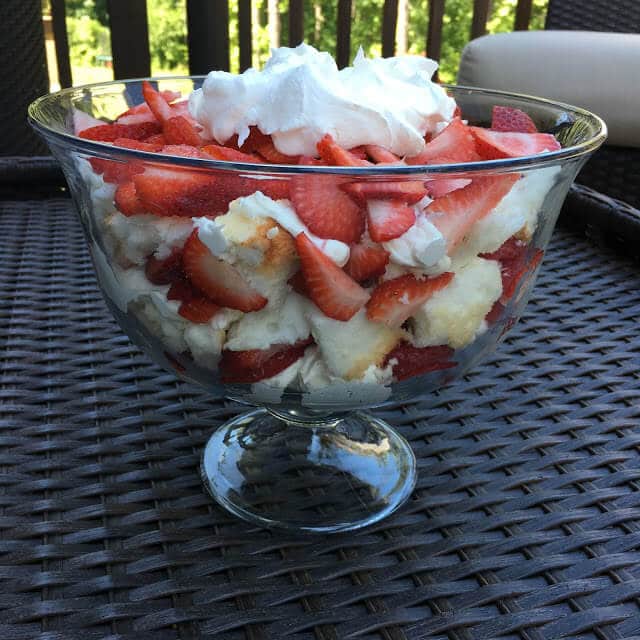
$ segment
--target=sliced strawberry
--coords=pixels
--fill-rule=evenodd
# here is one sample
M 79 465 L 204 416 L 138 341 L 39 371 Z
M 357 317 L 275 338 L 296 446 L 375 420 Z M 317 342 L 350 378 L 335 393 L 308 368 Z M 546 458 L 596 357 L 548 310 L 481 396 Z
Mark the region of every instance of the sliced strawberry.
M 162 147 L 162 152 L 169 155 L 175 155 L 183 157 L 187 157 L 207 159 L 209 157 L 199 149 L 193 146 L 185 144 L 167 144 Z
M 427 190 L 423 182 L 419 180 L 413 181 L 403 180 L 405 181 L 385 182 L 374 181 L 364 182 L 347 182 L 340 187 L 349 194 L 357 202 L 363 205 L 369 200 L 393 200 L 409 204 L 413 204 L 418 202 L 427 194 Z
M 151 113 L 149 107 L 146 102 L 143 102 L 138 104 L 131 107 L 127 110 L 118 116 L 118 119 L 124 117 L 124 116 L 135 115 L 143 113 Z M 168 90 L 164 90 L 160 92 L 160 93 L 163 98 L 169 103 L 181 97 L 181 93 Z
M 378 145 L 366 145 L 365 148 L 366 154 L 375 162 L 381 164 L 395 164 L 400 162 L 400 158 L 395 154 L 383 147 Z
M 385 242 L 401 236 L 415 223 L 415 212 L 412 206 L 408 206 L 404 202 L 389 200 L 370 200 L 367 205 L 367 217 L 369 236 L 376 242 Z
M 497 260 L 500 264 L 503 290 L 500 301 L 504 306 L 513 297 L 520 282 L 527 272 L 533 271 L 542 259 L 544 252 L 539 249 L 535 251 L 530 261 L 527 264 L 527 259 L 528 245 L 514 237 L 511 237 L 498 249 L 494 252 L 486 254 L 481 254 L 481 257 L 491 260 Z
M 213 144 L 202 147 L 202 151 L 211 157 L 217 160 L 236 162 L 255 163 L 263 164 L 264 160 L 257 155 L 245 153 L 229 147 Z
M 90 128 L 103 125 L 106 123 L 92 116 L 85 112 L 75 108 L 73 108 L 72 115 L 73 125 L 73 129 L 76 135 L 78 135 L 83 131 Z
M 300 233 L 296 238 L 296 245 L 301 261 L 301 268 L 311 300 L 330 318 L 343 321 L 349 320 L 368 300 L 369 294 L 329 258 L 309 239 L 305 233 Z
M 254 150 L 264 159 L 271 163 L 278 164 L 298 164 L 300 156 L 292 156 L 284 154 L 277 150 L 270 136 L 266 136 L 264 141 L 255 144 Z
M 113 141 L 113 145 L 119 147 L 150 152 L 158 152 L 162 150 L 162 145 L 160 144 L 147 142 L 149 139 L 143 141 L 127 138 L 119 138 Z
M 252 383 L 275 376 L 302 357 L 307 346 L 312 343 L 312 339 L 308 338 L 292 344 L 275 344 L 265 350 L 257 350 L 235 351 L 223 350 L 219 366 L 222 383 Z
M 130 216 L 145 213 L 145 209 L 143 204 L 140 200 L 137 195 L 135 186 L 133 182 L 126 182 L 119 185 L 114 195 L 114 202 L 116 207 L 123 215 Z
M 221 306 L 239 310 L 245 312 L 257 311 L 265 306 L 268 300 L 246 282 L 240 274 L 232 265 L 219 259 L 213 255 L 205 244 L 199 239 L 197 230 L 194 230 L 185 245 L 183 255 L 183 267 L 185 273 L 193 285 L 203 293 L 212 301 Z
M 209 174 L 190 171 L 179 168 L 168 168 L 152 165 L 145 165 L 144 173 L 133 176 L 138 196 L 149 212 L 162 216 L 183 216 L 187 217 L 211 215 L 215 215 L 221 212 L 215 178 Z
M 476 140 L 476 144 L 479 154 L 485 159 L 495 159 L 511 157 L 521 157 L 540 154 L 544 152 L 560 150 L 561 145 L 552 134 L 540 133 L 526 133 L 495 131 L 478 127 L 468 127 Z
M 453 191 L 431 203 L 426 210 L 429 221 L 439 229 L 447 241 L 447 252 L 450 253 L 464 237 L 475 222 L 489 214 L 509 191 L 513 185 L 519 178 L 519 174 L 501 175 L 475 178 L 467 187 Z
M 294 275 L 289 278 L 288 283 L 292 288 L 296 292 L 301 295 L 305 297 L 309 297 L 309 293 L 304 276 L 301 270 L 298 270 Z
M 120 115 L 116 121 L 118 124 L 131 125 L 147 122 L 151 122 L 158 123 L 154 115 L 144 102 L 145 111 L 141 111 L 136 113 L 126 114 Z
M 153 255 L 148 257 L 145 267 L 145 275 L 150 282 L 156 285 L 162 285 L 171 284 L 179 280 L 183 276 L 182 267 L 182 248 L 174 248 L 168 257 L 161 259 L 157 258 Z
M 471 180 L 462 178 L 456 179 L 437 178 L 437 179 L 427 181 L 425 184 L 429 195 L 433 199 L 437 199 L 451 192 L 465 187 L 471 183 Z
M 368 158 L 365 147 L 364 145 L 361 145 L 348 149 L 348 153 L 352 156 L 358 159 L 363 160 L 367 160 Z
M 485 321 L 487 322 L 488 326 L 492 326 L 499 321 L 503 313 L 505 308 L 503 304 L 497 299 L 485 317 Z
M 472 162 L 480 159 L 476 150 L 474 138 L 470 131 L 470 127 L 462 123 L 460 119 L 456 118 L 451 121 L 448 126 L 429 142 L 421 153 L 413 157 L 405 158 L 405 162 L 409 165 L 426 164 L 438 164 Z
M 158 133 L 148 137 L 144 141 L 149 144 L 157 144 L 163 146 L 167 144 L 166 139 L 162 133 Z
M 371 297 L 367 304 L 367 315 L 370 320 L 382 323 L 391 328 L 398 328 L 410 317 L 435 293 L 449 284 L 453 277 L 453 273 L 447 272 L 435 277 L 426 279 L 420 279 L 411 274 L 407 274 L 391 280 L 384 281 L 372 292 Z
M 322 238 L 336 239 L 349 244 L 358 242 L 365 228 L 365 216 L 362 210 L 341 188 L 346 179 L 338 176 L 305 174 L 296 176 L 290 180 L 290 198 L 299 217 L 307 226 L 312 233 Z M 309 164 L 309 159 L 302 158 L 301 163 Z
M 80 138 L 97 141 L 108 142 L 112 142 L 119 138 L 126 138 L 138 140 L 143 140 L 152 135 L 160 132 L 161 128 L 159 124 L 155 122 L 142 122 L 144 123 L 127 125 L 117 123 L 100 125 L 88 128 L 79 133 Z
M 537 133 L 538 131 L 536 126 L 532 119 L 524 112 L 516 108 L 497 105 L 493 107 L 492 116 L 491 129 L 497 131 L 532 133 Z
M 136 170 L 132 171 L 132 164 L 124 161 L 117 161 L 100 158 L 89 158 L 89 161 L 94 171 L 98 174 L 102 174 L 104 181 L 113 184 L 121 184 L 130 181 Z
M 179 115 L 171 117 L 164 122 L 163 127 L 163 133 L 166 139 L 169 144 L 179 145 L 183 144 L 198 147 L 202 144 L 200 136 L 195 126 L 184 116 Z
M 321 140 L 316 145 L 320 157 L 332 166 L 371 166 L 370 162 L 359 158 L 337 144 L 330 134 L 325 134 Z
M 357 282 L 362 282 L 380 276 L 385 272 L 389 259 L 390 255 L 385 249 L 378 245 L 369 245 L 357 244 L 351 246 L 349 260 L 343 269 Z
M 190 283 L 184 279 L 184 273 L 180 271 L 181 278 L 173 281 L 167 293 L 167 299 L 176 301 L 187 302 L 200 295 Z
M 193 323 L 203 324 L 209 322 L 214 315 L 220 310 L 220 306 L 203 296 L 195 296 L 182 302 L 177 313 Z
M 386 356 L 384 366 L 393 360 L 392 367 L 393 375 L 398 382 L 422 374 L 435 371 L 444 370 L 455 367 L 457 363 L 451 360 L 454 350 L 447 346 L 430 346 L 422 348 L 415 347 L 403 340 Z
M 143 98 L 156 118 L 159 122 L 163 123 L 169 119 L 174 115 L 169 104 L 162 94 L 155 90 L 149 82 L 145 80 L 142 84 Z

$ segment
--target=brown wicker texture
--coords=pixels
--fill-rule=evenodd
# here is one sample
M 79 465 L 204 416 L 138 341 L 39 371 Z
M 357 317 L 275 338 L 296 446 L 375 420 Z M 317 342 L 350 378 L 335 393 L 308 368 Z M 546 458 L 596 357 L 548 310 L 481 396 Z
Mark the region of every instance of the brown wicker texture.
M 636 0 L 549 0 L 545 25 L 545 29 L 558 29 L 640 33 L 640 3 Z
M 577 179 L 580 183 L 588 186 L 595 190 L 624 201 L 640 209 L 640 149 L 610 146 L 604 146 L 596 152 L 583 168 Z
M 640 2 L 636 0 L 615 0 L 610 2 L 601 0 L 549 0 L 545 29 L 580 30 L 632 33 L 640 34 Z M 578 181 L 596 190 L 640 208 L 640 150 L 635 148 L 615 147 L 601 148 L 587 164 L 579 176 Z
M 419 483 L 409 503 L 397 515 L 363 533 L 299 538 L 246 526 L 209 502 L 197 474 L 200 451 L 212 428 L 244 409 L 179 381 L 150 362 L 117 328 L 97 291 L 82 233 L 67 199 L 1 203 L 0 318 L 0 638 L 12 640 L 167 640 L 200 638 L 326 640 L 478 639 L 632 639 L 640 632 L 640 461 L 639 449 L 640 393 L 638 330 L 640 279 L 638 266 L 565 231 L 556 232 L 526 316 L 492 358 L 439 394 L 377 411 L 409 438 L 419 461 Z
M 25 155 L 37 155 L 45 152 L 45 146 L 42 140 L 36 136 L 27 123 L 26 116 L 26 108 L 34 99 L 48 92 L 48 79 L 45 55 L 41 0 L 1 0 L 0 5 L 0 62 L 4 80 L 0 100 L 0 156 Z

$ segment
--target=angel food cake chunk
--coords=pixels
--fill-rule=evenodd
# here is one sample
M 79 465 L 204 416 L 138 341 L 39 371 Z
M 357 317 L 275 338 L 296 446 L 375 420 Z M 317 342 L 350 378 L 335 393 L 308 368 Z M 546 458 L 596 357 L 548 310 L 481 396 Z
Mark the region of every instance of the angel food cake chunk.
M 80 137 L 159 155 L 157 163 L 82 160 L 97 222 L 103 234 L 106 259 L 96 261 L 113 302 L 133 315 L 175 357 L 211 372 L 212 379 L 232 384 L 252 384 L 258 389 L 288 389 L 318 394 L 333 388 L 375 390 L 414 376 L 455 366 L 455 352 L 476 342 L 516 293 L 523 277 L 537 265 L 542 254 L 531 246 L 546 195 L 556 182 L 557 168 L 525 169 L 518 173 L 429 173 L 428 165 L 474 162 L 553 152 L 561 147 L 552 135 L 538 132 L 528 115 L 515 109 L 495 107 L 490 129 L 469 125 L 445 91 L 430 79 L 437 65 L 421 56 L 371 60 L 359 53 L 353 66 L 339 71 L 332 59 L 308 46 L 276 49 L 264 69 L 236 75 L 213 71 L 187 101 L 144 84 L 145 103 L 129 109 L 113 123 L 78 120 Z M 223 164 L 175 168 L 167 155 L 241 163 L 248 169 L 222 170 Z M 426 166 L 422 173 L 383 173 L 388 166 Z M 268 170 L 270 164 L 303 166 L 295 175 Z M 370 178 L 361 167 L 380 171 Z

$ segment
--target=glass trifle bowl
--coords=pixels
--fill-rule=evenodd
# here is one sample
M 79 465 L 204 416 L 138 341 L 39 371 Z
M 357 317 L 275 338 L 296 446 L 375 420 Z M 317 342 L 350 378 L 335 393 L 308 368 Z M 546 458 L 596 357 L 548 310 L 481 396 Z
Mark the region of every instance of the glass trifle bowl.
M 330 532 L 358 529 L 389 515 L 409 497 L 416 479 L 416 460 L 405 438 L 366 409 L 431 393 L 456 379 L 492 351 L 521 314 L 564 198 L 580 167 L 606 137 L 605 125 L 597 116 L 575 107 L 534 98 L 474 88 L 446 87 L 459 108 L 449 124 L 426 136 L 424 152 L 408 159 L 372 143 L 345 150 L 330 136 L 323 136 L 313 157 L 288 157 L 254 126 L 247 141 L 209 139 L 175 93 L 155 91 L 146 81 L 132 80 L 67 89 L 38 99 L 29 109 L 29 117 L 62 166 L 86 235 L 98 282 L 108 306 L 126 334 L 158 364 L 213 393 L 253 406 L 248 412 L 218 427 L 205 445 L 201 467 L 203 483 L 216 501 L 240 517 L 257 524 L 303 531 Z M 521 142 L 522 124 L 496 126 L 496 113 L 519 118 L 553 143 L 539 148 Z M 204 77 L 162 79 L 162 86 L 192 91 L 202 86 Z

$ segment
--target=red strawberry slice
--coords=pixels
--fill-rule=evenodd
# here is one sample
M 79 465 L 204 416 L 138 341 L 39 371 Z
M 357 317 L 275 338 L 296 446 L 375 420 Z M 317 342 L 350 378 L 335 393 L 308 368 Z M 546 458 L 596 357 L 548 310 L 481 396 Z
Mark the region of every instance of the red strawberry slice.
M 300 156 L 292 156 L 284 154 L 277 150 L 270 136 L 267 136 L 263 142 L 256 144 L 254 150 L 270 163 L 279 164 L 298 164 Z
M 163 133 L 166 140 L 169 144 L 179 145 L 183 144 L 198 147 L 202 144 L 200 136 L 195 126 L 184 116 L 178 115 L 170 118 L 163 123 Z
M 289 278 L 288 283 L 292 288 L 296 292 L 301 295 L 305 297 L 309 297 L 309 293 L 303 273 L 299 269 L 294 275 Z
M 149 144 L 165 146 L 167 143 L 166 139 L 162 133 L 158 133 L 148 137 L 144 141 Z
M 526 133 L 497 131 L 476 127 L 468 127 L 476 140 L 476 144 L 479 154 L 485 159 L 495 159 L 511 157 L 521 157 L 540 154 L 544 152 L 560 150 L 561 145 L 552 134 L 540 133 Z
M 405 158 L 405 162 L 409 165 L 426 164 L 438 164 L 472 162 L 480 159 L 476 149 L 474 138 L 470 131 L 470 127 L 462 123 L 460 119 L 456 118 L 451 121 L 448 126 L 429 142 L 421 153 L 413 157 Z
M 133 182 L 126 182 L 119 185 L 114 195 L 114 202 L 117 209 L 125 216 L 130 216 L 145 213 L 145 207 L 138 197 L 135 186 Z
M 142 213 L 146 213 L 144 206 L 138 197 L 135 185 L 131 182 L 125 182 L 118 186 L 113 197 L 114 203 L 119 212 L 126 216 L 134 216 Z
M 193 146 L 185 144 L 167 144 L 162 147 L 162 152 L 169 155 L 174 155 L 183 157 L 187 157 L 207 159 L 209 157 L 199 149 Z
M 157 285 L 162 285 L 171 284 L 179 280 L 183 277 L 182 266 L 182 248 L 174 248 L 168 257 L 160 259 L 152 255 L 148 257 L 145 267 L 145 275 L 150 282 Z
M 429 221 L 437 227 L 446 239 L 448 254 L 455 248 L 467 233 L 474 223 L 489 214 L 509 191 L 513 185 L 519 178 L 519 174 L 502 175 L 476 178 L 466 187 L 453 191 L 431 203 L 426 210 Z
M 301 261 L 301 268 L 310 298 L 328 317 L 338 320 L 347 321 L 368 301 L 370 295 L 363 288 L 341 269 L 329 258 L 309 239 L 305 233 L 300 233 L 296 238 L 296 245 Z
M 367 315 L 370 320 L 382 323 L 391 328 L 398 328 L 421 307 L 434 293 L 447 286 L 454 276 L 454 273 L 447 272 L 435 277 L 426 279 L 420 279 L 411 274 L 407 274 L 391 280 L 384 281 L 372 292 L 371 297 L 367 304 Z
M 113 145 L 118 147 L 149 152 L 158 152 L 162 150 L 162 145 L 148 142 L 149 138 L 145 141 L 127 138 L 119 138 L 113 141 Z
M 360 160 L 366 160 L 368 159 L 365 147 L 364 145 L 359 145 L 348 150 L 349 154 L 354 157 Z
M 180 271 L 181 278 L 173 281 L 167 293 L 167 299 L 176 301 L 187 302 L 199 295 L 200 295 L 190 283 L 184 279 L 184 273 Z
M 134 175 L 143 171 L 142 166 L 135 162 L 115 161 L 99 158 L 90 158 L 90 162 L 95 172 L 103 175 L 105 182 L 115 184 L 119 184 L 130 181 Z M 161 146 L 128 138 L 118 138 L 113 141 L 113 145 L 119 147 L 150 152 L 157 152 L 161 150 Z
M 485 317 L 485 321 L 487 322 L 488 326 L 492 326 L 499 321 L 505 308 L 503 304 L 498 300 L 496 300 L 490 310 Z
M 174 114 L 169 104 L 162 94 L 155 90 L 149 82 L 145 80 L 142 85 L 143 96 L 147 104 L 157 120 L 162 123 L 173 117 Z
M 325 134 L 317 144 L 317 149 L 321 158 L 331 166 L 371 166 L 370 162 L 359 158 L 345 149 L 338 145 L 330 134 Z
M 520 282 L 526 273 L 534 270 L 541 260 L 544 253 L 541 249 L 537 249 L 528 264 L 527 260 L 528 245 L 520 241 L 514 236 L 509 239 L 498 249 L 491 253 L 480 254 L 483 258 L 500 262 L 503 290 L 500 301 L 504 306 L 513 297 Z
M 410 204 L 418 203 L 427 193 L 427 189 L 421 180 L 411 181 L 381 182 L 376 181 L 364 182 L 349 182 L 340 186 L 345 191 L 357 202 L 363 205 L 369 200 L 393 200 Z
M 214 315 L 220 310 L 220 306 L 203 296 L 194 296 L 182 302 L 177 313 L 193 323 L 202 324 L 209 322 Z
M 242 152 L 238 150 L 228 147 L 214 144 L 210 144 L 202 148 L 202 151 L 211 157 L 217 160 L 236 162 L 255 163 L 263 164 L 264 160 L 256 155 Z
M 211 215 L 217 215 L 220 211 L 216 179 L 209 174 L 199 173 L 178 168 L 168 168 L 152 165 L 145 165 L 144 173 L 133 176 L 138 196 L 148 211 L 161 216 L 183 216 L 187 217 Z
M 144 104 L 145 110 L 135 113 L 123 114 L 117 118 L 116 123 L 124 125 L 132 125 L 147 122 L 151 122 L 158 123 L 154 115 L 145 103 Z
M 312 233 L 322 238 L 336 239 L 349 244 L 358 242 L 365 228 L 365 216 L 362 210 L 341 188 L 347 179 L 338 176 L 305 174 L 293 177 L 290 182 L 290 198 L 296 212 Z M 309 164 L 309 159 L 302 158 L 301 163 Z
M 462 178 L 456 179 L 439 179 L 430 180 L 425 183 L 429 196 L 433 199 L 439 198 L 451 192 L 465 187 L 471 183 L 471 180 Z
M 351 246 L 349 260 L 343 269 L 357 282 L 362 282 L 382 275 L 385 271 L 389 260 L 390 254 L 379 245 L 369 245 L 357 244 Z
M 369 200 L 367 207 L 367 217 L 369 236 L 376 242 L 385 242 L 401 236 L 415 223 L 415 212 L 412 206 L 408 206 L 403 201 L 383 200 Z
M 257 350 L 235 351 L 223 350 L 219 366 L 222 383 L 252 383 L 275 376 L 302 357 L 307 346 L 312 343 L 312 339 L 308 338 L 292 344 L 276 344 L 265 350 Z
M 492 116 L 491 129 L 497 131 L 532 133 L 537 133 L 538 131 L 536 126 L 532 119 L 524 112 L 516 108 L 497 105 L 493 107 Z
M 198 233 L 195 229 L 185 244 L 183 255 L 183 267 L 185 273 L 193 285 L 212 301 L 221 306 L 239 310 L 245 312 L 257 311 L 265 306 L 268 300 L 246 282 L 237 270 L 233 266 L 214 256 L 198 237 Z
M 447 346 L 430 346 L 422 348 L 415 347 L 403 340 L 385 357 L 384 367 L 392 360 L 396 361 L 392 365 L 393 374 L 396 380 L 400 381 L 429 372 L 444 370 L 455 367 L 457 363 L 451 360 L 454 350 Z
M 85 129 L 78 134 L 80 138 L 97 141 L 108 142 L 112 142 L 119 138 L 126 138 L 138 140 L 143 140 L 154 134 L 159 133 L 161 129 L 160 125 L 155 122 L 145 122 L 138 124 L 133 124 L 129 125 L 116 123 L 99 125 Z
M 383 147 L 378 145 L 366 145 L 365 148 L 366 153 L 375 163 L 382 164 L 396 164 L 400 162 L 400 158 L 395 154 Z

